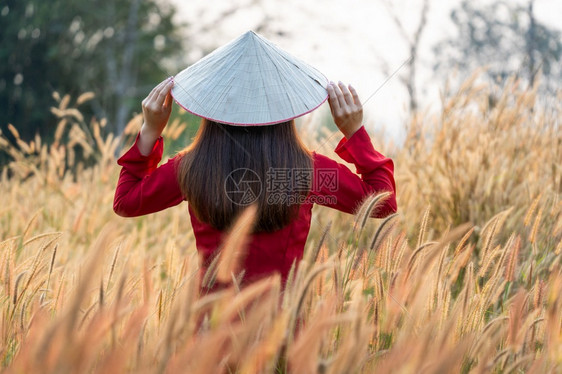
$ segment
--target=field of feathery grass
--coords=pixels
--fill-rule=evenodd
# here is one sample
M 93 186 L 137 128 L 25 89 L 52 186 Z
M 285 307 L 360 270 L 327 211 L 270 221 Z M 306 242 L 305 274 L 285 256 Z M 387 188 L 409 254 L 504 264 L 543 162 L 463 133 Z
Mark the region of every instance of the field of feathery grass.
M 381 196 L 369 198 L 355 216 L 316 206 L 304 259 L 283 292 L 276 276 L 240 290 L 236 287 L 203 297 L 198 296 L 198 258 L 185 204 L 144 218 L 127 219 L 116 216 L 111 207 L 119 169 L 114 155 L 122 140 L 104 132 L 105 122 L 84 118 L 79 109 L 90 93 L 73 100 L 55 95 L 59 106 L 50 111 L 61 119 L 52 144 L 43 144 L 40 138 L 25 143 L 11 126 L 17 147 L 0 135 L 0 148 L 14 160 L 0 172 L 0 367 L 7 373 L 104 373 L 113 372 L 164 373 L 374 373 L 538 373 L 562 371 L 562 176 L 561 106 L 543 106 L 534 89 L 524 89 L 514 80 L 499 88 L 483 84 L 475 77 L 442 99 L 443 110 L 436 115 L 421 114 L 411 119 L 405 145 L 391 150 L 373 136 L 375 146 L 395 160 L 399 213 L 380 221 L 366 218 Z M 233 258 L 253 216 L 250 210 L 239 220 L 223 251 L 224 259 Z M 177 121 L 166 128 L 165 139 L 178 139 L 185 126 Z M 134 117 L 127 128 L 125 148 L 130 145 L 142 119 Z M 319 138 L 303 135 L 312 150 L 320 146 L 331 134 Z M 332 150 L 340 136 L 333 136 L 321 152 L 337 159 Z M 228 277 L 232 263 L 222 260 L 218 268 L 219 276 Z

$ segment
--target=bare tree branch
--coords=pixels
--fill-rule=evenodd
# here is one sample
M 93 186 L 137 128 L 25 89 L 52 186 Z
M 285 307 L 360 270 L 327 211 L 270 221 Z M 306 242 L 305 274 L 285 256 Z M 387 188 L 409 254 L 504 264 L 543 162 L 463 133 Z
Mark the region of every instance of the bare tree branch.
M 402 76 L 401 80 L 406 87 L 409 97 L 409 108 L 411 113 L 417 111 L 418 105 L 416 83 L 417 65 L 420 40 L 427 23 L 427 15 L 429 8 L 429 0 L 423 0 L 422 8 L 420 12 L 420 18 L 416 30 L 412 36 L 409 35 L 406 30 L 403 23 L 397 15 L 389 0 L 382 0 L 383 3 L 401 35 L 408 45 L 409 48 L 410 58 L 407 65 L 408 69 L 405 76 Z
M 526 44 L 527 56 L 529 60 L 528 71 L 529 76 L 529 80 L 531 87 L 534 83 L 537 71 L 535 68 L 535 63 L 534 52 L 536 45 L 536 22 L 533 9 L 534 4 L 534 0 L 530 0 L 527 13 L 529 18 L 529 27 L 527 31 L 526 40 Z
M 407 41 L 409 45 L 412 43 L 411 39 L 406 30 L 402 22 L 398 16 L 397 15 L 392 4 L 389 0 L 383 0 L 382 2 L 390 16 L 397 28 L 403 38 L 403 39 Z

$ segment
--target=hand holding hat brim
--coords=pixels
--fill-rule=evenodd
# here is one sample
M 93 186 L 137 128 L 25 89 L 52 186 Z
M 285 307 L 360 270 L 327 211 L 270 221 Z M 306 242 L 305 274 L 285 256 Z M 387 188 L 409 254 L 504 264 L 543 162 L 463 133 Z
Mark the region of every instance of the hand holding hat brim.
M 172 101 L 171 90 L 174 84 L 173 79 L 169 78 L 160 83 L 152 89 L 148 96 L 142 101 L 143 121 L 140 134 L 139 143 L 139 151 L 144 155 L 148 155 L 167 124 L 171 113 L 172 105 Z
M 363 116 L 363 111 L 361 102 L 355 89 L 350 84 L 347 88 L 341 81 L 337 85 L 332 82 L 329 84 L 327 89 L 329 96 L 329 102 L 331 113 L 336 124 L 346 138 L 350 138 L 362 126 Z

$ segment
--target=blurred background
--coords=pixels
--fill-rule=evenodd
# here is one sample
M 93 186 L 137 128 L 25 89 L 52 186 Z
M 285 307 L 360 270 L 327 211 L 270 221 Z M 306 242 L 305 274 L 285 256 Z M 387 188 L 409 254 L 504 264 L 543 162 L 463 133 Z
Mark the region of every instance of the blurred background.
M 140 111 L 140 102 L 159 81 L 180 71 L 217 47 L 230 41 L 249 29 L 253 29 L 288 51 L 316 67 L 332 80 L 340 80 L 354 84 L 365 104 L 366 125 L 384 136 L 389 141 L 399 144 L 404 140 L 404 123 L 418 112 L 429 113 L 440 110 L 440 94 L 456 87 L 477 69 L 486 68 L 479 78 L 500 81 L 515 74 L 525 86 L 537 83 L 540 101 L 555 101 L 562 76 L 560 60 L 562 53 L 561 23 L 562 3 L 557 0 L 483 1 L 407 0 L 298 1 L 249 0 L 225 1 L 139 0 L 89 1 L 67 0 L 1 0 L 0 5 L 0 129 L 9 137 L 8 124 L 12 124 L 23 139 L 31 139 L 38 133 L 45 142 L 53 137 L 58 119 L 51 111 L 60 97 L 69 94 L 72 98 L 91 91 L 95 96 L 79 108 L 86 118 L 107 119 L 103 132 L 121 134 L 130 118 Z M 174 114 L 190 124 L 186 130 L 193 132 L 197 121 L 176 109 Z M 314 114 L 322 119 L 316 123 L 330 127 L 325 106 Z

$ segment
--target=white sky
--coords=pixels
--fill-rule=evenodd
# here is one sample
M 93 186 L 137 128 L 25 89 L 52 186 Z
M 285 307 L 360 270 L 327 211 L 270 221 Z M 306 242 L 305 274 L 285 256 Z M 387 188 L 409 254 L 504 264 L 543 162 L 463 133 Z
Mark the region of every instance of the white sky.
M 394 71 L 409 57 L 407 47 L 380 0 L 260 0 L 256 1 L 230 0 L 168 0 L 178 5 L 179 10 L 178 19 L 188 22 L 188 44 L 194 46 L 189 57 L 192 62 L 202 56 L 199 47 L 210 49 L 226 43 L 255 26 L 267 16 L 269 28 L 286 32 L 285 36 L 267 35 L 270 40 L 289 52 L 314 66 L 332 80 L 341 80 L 355 86 L 364 102 L 384 81 L 383 64 L 387 65 L 389 72 Z M 431 47 L 454 30 L 449 15 L 452 8 L 459 4 L 461 0 L 431 0 L 427 23 L 421 42 L 417 84 L 422 108 L 434 110 L 439 107 L 439 94 L 440 84 L 433 79 L 431 67 L 433 60 Z M 385 134 L 399 141 L 403 138 L 403 124 L 407 114 L 407 93 L 397 77 L 402 70 L 365 104 L 366 124 L 371 129 L 383 130 Z M 534 8 L 537 19 L 552 27 L 561 28 L 562 0 L 536 0 Z M 392 4 L 405 25 L 413 32 L 418 22 L 422 0 L 393 0 Z M 243 8 L 204 32 L 200 32 L 200 27 L 214 21 L 222 11 L 232 8 L 232 3 L 246 4 L 251 2 L 258 4 L 248 8 Z M 507 0 L 525 5 L 527 1 Z M 481 0 L 483 4 L 490 0 Z

